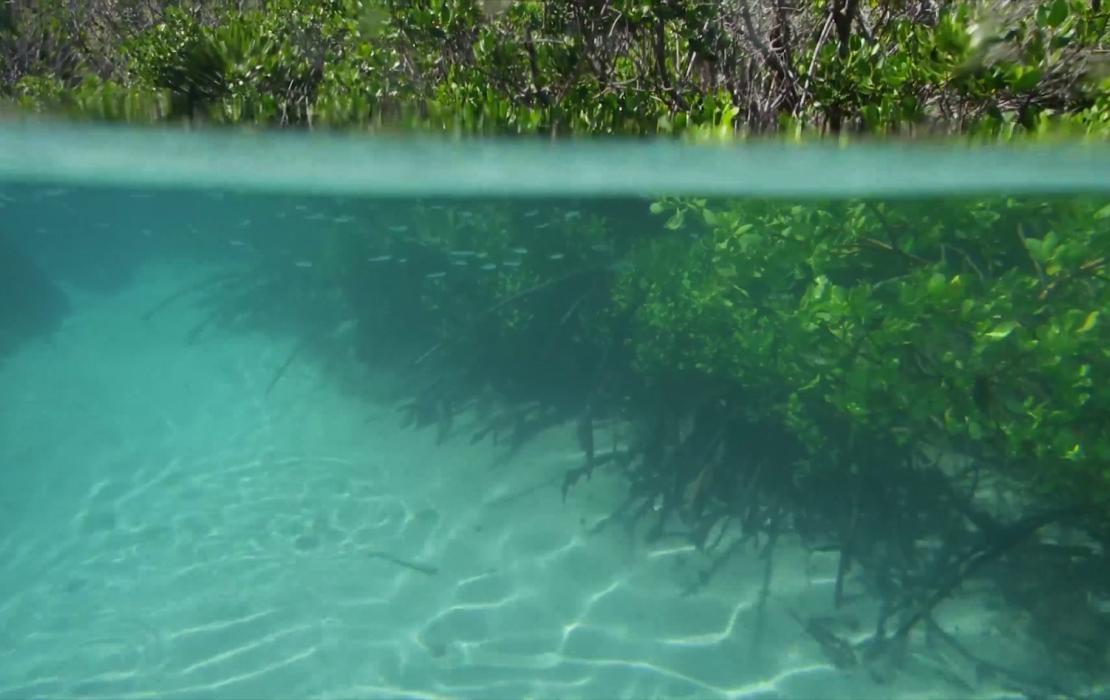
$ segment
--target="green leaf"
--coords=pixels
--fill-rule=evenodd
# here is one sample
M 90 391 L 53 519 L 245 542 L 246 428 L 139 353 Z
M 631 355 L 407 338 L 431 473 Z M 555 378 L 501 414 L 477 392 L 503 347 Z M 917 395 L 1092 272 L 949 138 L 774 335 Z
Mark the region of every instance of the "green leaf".
M 968 435 L 974 440 L 978 440 L 982 438 L 983 434 L 982 426 L 976 420 L 969 420 L 967 425 L 968 431 Z
M 1055 28 L 1062 24 L 1069 14 L 1069 9 L 1066 0 L 1056 0 L 1048 5 L 1047 10 L 1043 16 L 1043 26 L 1051 27 Z
M 1016 70 L 1014 79 L 1012 81 L 1012 86 L 1014 90 L 1022 92 L 1032 90 L 1039 82 L 1041 78 L 1041 69 L 1033 67 L 1021 67 Z
M 967 284 L 961 275 L 957 274 L 948 282 L 948 294 L 953 298 L 958 298 L 962 297 Z
M 763 244 L 763 237 L 756 233 L 749 233 L 737 237 L 737 241 L 739 248 L 743 253 L 747 254 L 753 249 Z
M 1099 311 L 1095 310 L 1090 312 L 1085 318 L 1081 325 L 1077 329 L 1076 333 L 1086 333 L 1093 329 L 1097 322 Z
M 991 330 L 985 333 L 985 336 L 993 340 L 1000 340 L 1009 336 L 1018 325 L 1015 321 L 1007 321 L 997 325 Z
M 1039 262 L 1043 262 L 1046 256 L 1044 250 L 1044 245 L 1042 240 L 1034 238 L 1025 238 L 1024 241 L 1026 247 L 1033 259 Z
M 927 292 L 934 297 L 940 297 L 944 292 L 947 286 L 947 279 L 944 274 L 937 272 L 931 276 L 927 283 Z
M 719 276 L 728 279 L 734 278 L 738 275 L 734 265 L 724 264 L 716 267 L 716 271 Z
M 1055 232 L 1050 232 L 1044 236 L 1042 247 L 1042 251 L 1045 258 L 1046 259 L 1052 256 L 1052 254 L 1059 242 L 1058 237 Z

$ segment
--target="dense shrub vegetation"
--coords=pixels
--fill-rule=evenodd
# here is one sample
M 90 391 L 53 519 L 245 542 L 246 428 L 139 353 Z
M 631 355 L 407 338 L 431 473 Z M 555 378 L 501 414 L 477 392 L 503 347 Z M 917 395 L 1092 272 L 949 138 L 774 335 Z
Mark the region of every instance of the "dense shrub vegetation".
M 1052 122 L 1097 132 L 1110 116 L 1106 46 L 1109 15 L 1098 0 L 992 3 L 915 0 L 904 3 L 816 0 L 790 4 L 780 0 L 706 2 L 689 0 L 565 0 L 477 3 L 473 0 L 281 0 L 182 2 L 11 0 L 0 11 L 0 91 L 33 107 L 62 107 L 78 114 L 139 121 L 201 119 L 232 123 L 384 126 L 411 125 L 465 131 L 540 133 L 694 133 L 703 135 L 790 130 L 890 132 L 976 131 L 991 134 L 1039 130 Z

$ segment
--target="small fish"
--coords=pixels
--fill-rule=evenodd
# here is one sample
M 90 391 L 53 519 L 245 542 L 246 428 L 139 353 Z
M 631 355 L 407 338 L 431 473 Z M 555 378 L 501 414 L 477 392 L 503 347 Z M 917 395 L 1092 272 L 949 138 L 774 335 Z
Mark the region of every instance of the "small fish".
M 549 227 L 551 223 L 547 222 L 546 222 L 544 223 L 537 224 L 533 227 L 538 230 L 541 229 L 545 229 Z
M 565 213 L 564 218 L 569 221 L 572 220 L 577 219 L 581 217 L 581 212 L 576 210 L 572 210 Z
M 376 263 L 379 262 L 383 262 L 388 261 L 392 259 L 392 255 L 380 255 L 374 257 L 368 258 L 368 262 Z
M 519 255 L 523 255 L 528 253 L 528 249 L 523 247 L 517 247 L 511 249 L 511 253 L 512 252 Z
M 595 244 L 590 247 L 592 251 L 599 252 L 610 252 L 612 249 L 612 247 L 606 244 Z
M 402 233 L 408 231 L 409 226 L 405 225 L 396 225 L 394 226 L 389 226 L 388 229 L 392 232 L 398 233 Z
M 491 271 L 496 269 L 497 265 L 493 263 L 488 263 L 481 266 L 480 269 L 484 271 Z
M 313 264 L 309 261 L 305 260 L 300 260 L 295 262 L 295 266 L 299 268 L 311 268 Z
M 560 253 L 555 253 L 548 256 L 548 259 L 555 261 L 564 259 L 566 254 Z
M 523 216 L 527 218 L 532 218 L 536 216 L 540 213 L 538 209 L 531 209 L 531 210 L 524 212 Z
M 447 273 L 442 271 L 438 271 L 440 272 L 435 272 L 424 275 L 428 279 L 437 279 L 445 277 Z
M 319 212 L 315 212 L 305 217 L 305 220 L 312 221 L 319 221 L 325 219 L 325 215 Z
M 467 266 L 468 264 L 466 260 L 462 259 L 460 259 L 452 261 L 452 264 L 456 266 Z
M 397 262 L 401 264 L 409 262 L 407 257 L 404 257 L 399 259 L 398 260 Z
M 505 261 L 501 264 L 505 267 L 518 267 L 521 265 L 521 261 L 517 260 L 508 260 L 510 261 Z
M 456 257 L 470 257 L 475 255 L 475 251 L 469 250 L 453 250 L 449 252 L 449 255 Z
M 346 215 L 342 215 L 334 218 L 333 220 L 335 223 L 342 224 L 350 223 L 354 221 L 354 217 Z
M 237 239 L 233 239 L 228 242 L 230 246 L 237 247 L 241 247 L 247 245 L 244 241 Z
M 405 560 L 383 551 L 378 550 L 366 551 L 367 556 L 374 558 L 381 559 L 402 567 L 410 569 L 429 576 L 435 575 L 438 571 L 437 567 L 420 562 Z
M 238 225 L 239 228 L 245 228 L 250 226 L 253 220 L 247 218 L 240 221 Z

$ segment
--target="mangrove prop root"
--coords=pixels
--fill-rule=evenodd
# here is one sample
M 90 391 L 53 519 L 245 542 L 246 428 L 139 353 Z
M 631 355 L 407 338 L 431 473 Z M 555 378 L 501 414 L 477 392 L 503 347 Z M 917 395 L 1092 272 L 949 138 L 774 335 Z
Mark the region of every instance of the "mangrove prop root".
M 906 619 L 893 635 L 893 639 L 898 640 L 902 639 L 940 603 L 946 598 L 968 577 L 979 569 L 998 558 L 1030 537 L 1042 527 L 1061 518 L 1065 514 L 1060 511 L 1052 511 L 1047 513 L 1031 516 L 1008 527 L 992 544 L 957 562 L 947 581 L 937 588 L 915 612 Z
M 840 552 L 834 589 L 834 608 L 840 608 L 843 603 L 843 594 L 844 580 L 852 561 L 853 549 L 857 534 L 859 506 L 859 495 L 860 487 L 858 483 L 852 497 L 851 511 L 847 534 Z
M 717 556 L 713 557 L 709 566 L 699 574 L 698 579 L 684 589 L 683 596 L 689 596 L 708 586 L 713 579 L 735 555 L 744 548 L 746 540 L 738 539 L 731 542 L 728 548 Z M 677 537 L 685 537 L 685 533 L 671 533 Z
M 767 602 L 770 596 L 771 585 L 773 577 L 774 549 L 778 539 L 777 516 L 772 521 L 768 541 L 762 553 L 765 562 L 763 578 L 757 605 L 756 618 L 752 638 L 751 648 L 754 655 L 761 646 L 766 625 L 766 614 Z
M 992 676 L 1004 679 L 1006 683 L 1013 686 L 1021 692 L 1034 697 L 1055 696 L 1074 697 L 1075 693 L 1066 690 L 1051 682 L 1047 684 L 1041 681 L 1035 680 L 1017 671 L 983 659 L 977 656 L 939 626 L 931 615 L 926 615 L 924 621 L 928 626 L 931 633 L 951 647 L 956 653 L 975 666 L 978 680 Z
M 185 296 L 211 288 L 216 288 L 231 282 L 242 279 L 244 275 L 240 272 L 236 272 L 207 278 L 178 290 L 165 298 L 142 314 L 141 319 L 147 322 L 158 313 Z
M 592 267 L 584 270 L 575 271 L 540 283 L 534 286 L 511 295 L 482 311 L 476 318 L 485 317 L 508 305 L 554 286 L 563 282 L 606 269 L 605 267 Z M 441 340 L 433 345 L 413 362 L 414 365 L 419 365 L 441 349 L 447 341 Z
M 711 551 L 717 548 L 723 539 L 727 531 L 729 522 L 733 516 L 726 514 L 714 522 L 706 531 L 706 539 L 703 543 L 702 550 Z M 708 541 L 708 535 L 711 534 L 713 525 L 715 525 L 719 522 L 720 524 L 716 537 L 711 544 Z
M 617 450 L 613 450 L 608 452 L 592 456 L 588 463 L 580 467 L 568 470 L 564 476 L 561 489 L 563 502 L 565 503 L 570 490 L 580 479 L 584 478 L 589 479 L 596 467 L 615 460 L 624 455 L 623 451 Z
M 803 620 L 797 612 L 790 610 L 790 614 L 801 625 L 808 635 L 818 643 L 826 657 L 839 669 L 845 669 L 857 666 L 858 660 L 855 651 L 851 643 L 835 634 L 824 624 L 817 619 Z
M 251 316 L 252 312 L 235 305 L 229 304 L 223 308 L 218 308 L 211 312 L 199 323 L 192 328 L 187 335 L 186 340 L 187 344 L 193 344 L 209 326 L 221 324 L 229 325 Z M 245 292 L 249 294 L 256 294 L 265 287 L 265 283 L 259 283 Z
M 209 314 L 199 323 L 190 330 L 186 337 L 186 344 L 192 344 L 197 341 L 203 332 L 218 321 L 228 315 L 218 311 Z
M 307 340 L 303 340 L 297 343 L 286 359 L 276 371 L 267 388 L 264 395 L 268 396 L 296 359 L 308 344 Z

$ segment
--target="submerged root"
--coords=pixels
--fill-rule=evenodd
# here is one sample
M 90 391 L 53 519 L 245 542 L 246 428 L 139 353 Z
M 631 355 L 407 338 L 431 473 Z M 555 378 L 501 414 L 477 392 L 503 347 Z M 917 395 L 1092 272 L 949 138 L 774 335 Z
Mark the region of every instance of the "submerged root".
M 296 359 L 309 344 L 307 340 L 302 340 L 295 345 L 285 361 L 279 366 L 267 387 L 264 395 L 268 396 Z
M 191 294 L 216 291 L 242 281 L 247 278 L 243 272 L 235 272 L 214 276 L 189 285 L 171 294 L 142 314 L 141 319 L 148 322 L 157 314 L 177 301 Z

